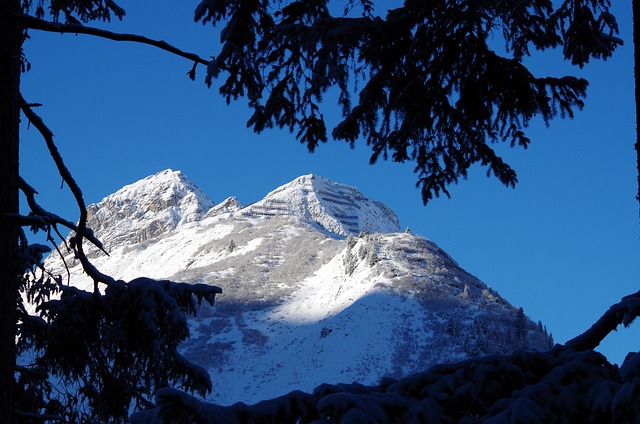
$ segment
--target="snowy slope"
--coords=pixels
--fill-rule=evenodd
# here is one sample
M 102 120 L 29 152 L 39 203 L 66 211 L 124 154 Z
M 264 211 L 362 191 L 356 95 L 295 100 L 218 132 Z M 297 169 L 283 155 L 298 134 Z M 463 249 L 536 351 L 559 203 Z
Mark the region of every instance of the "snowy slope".
M 291 215 L 312 221 L 332 233 L 345 236 L 351 234 L 382 232 L 396 232 L 400 230 L 399 221 L 395 213 L 382 203 L 367 198 L 355 188 L 342 184 L 336 183 L 328 179 L 310 174 L 300 177 L 289 183 L 278 188 L 271 192 L 263 199 L 246 208 L 243 213 L 249 216 L 268 217 L 278 215 Z
M 92 207 L 96 233 L 110 249 L 110 256 L 94 255 L 94 264 L 102 271 L 126 280 L 141 276 L 214 284 L 224 289 L 214 308 L 203 308 L 191 324 L 192 338 L 182 347 L 185 355 L 209 369 L 215 386 L 209 400 L 222 405 L 242 401 L 251 403 L 299 389 L 309 391 L 321 383 L 353 382 L 374 384 L 383 376 L 397 377 L 421 370 L 436 362 L 452 361 L 483 353 L 506 352 L 519 348 L 548 348 L 551 341 L 541 325 L 535 325 L 499 295 L 464 270 L 439 247 L 423 237 L 400 232 L 397 216 L 381 203 L 367 198 L 355 189 L 317 176 L 306 175 L 269 193 L 264 199 L 244 208 L 232 197 L 213 207 L 209 199 L 179 172 L 165 171 L 127 187 Z M 71 257 L 67 257 L 74 284 L 88 288 L 92 286 Z M 47 264 L 54 272 L 65 274 L 59 259 L 52 257 Z
M 95 233 L 100 235 L 107 249 L 114 246 L 147 240 L 165 232 L 173 230 L 185 223 L 200 220 L 209 209 L 213 207 L 213 202 L 198 188 L 179 171 L 173 171 L 169 169 L 124 187 L 113 194 L 104 198 L 100 203 L 88 206 L 88 223 Z

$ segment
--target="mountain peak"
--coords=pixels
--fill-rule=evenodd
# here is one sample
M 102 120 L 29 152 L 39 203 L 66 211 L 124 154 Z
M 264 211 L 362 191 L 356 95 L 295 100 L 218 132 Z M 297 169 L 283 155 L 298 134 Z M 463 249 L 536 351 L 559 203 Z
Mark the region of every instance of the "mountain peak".
M 249 206 L 242 211 L 245 215 L 255 216 L 292 215 L 314 222 L 330 232 L 342 236 L 362 233 L 389 233 L 401 231 L 399 221 L 395 213 L 383 203 L 371 199 L 365 196 L 354 187 L 335 182 L 327 178 L 311 174 L 301 176 L 269 193 L 264 199 Z
M 212 202 L 181 173 L 167 170 L 129 185 L 91 207 L 91 224 L 112 255 L 95 255 L 93 264 L 104 273 L 126 281 L 142 275 L 186 283 L 213 284 L 224 289 L 213 308 L 205 306 L 189 322 L 191 337 L 181 348 L 181 354 L 210 371 L 217 381 L 208 399 L 223 405 L 238 402 L 252 403 L 298 389 L 308 391 L 322 383 L 358 382 L 371 385 L 386 376 L 395 378 L 426 369 L 435 363 L 460 360 L 479 354 L 506 353 L 516 349 L 549 349 L 553 342 L 540 322 L 537 326 L 493 290 L 467 272 L 433 242 L 416 235 L 400 232 L 397 217 L 384 205 L 366 197 L 356 189 L 316 175 L 304 175 L 276 189 L 259 202 L 244 208 L 232 197 L 211 208 Z M 70 274 L 72 283 L 83 290 L 93 290 L 93 282 L 83 271 L 81 263 L 69 256 L 65 262 L 53 254 L 44 266 L 54 275 Z M 357 233 L 358 237 L 335 237 Z M 198 220 L 197 225 L 181 225 Z
M 88 224 L 100 238 L 108 242 L 107 248 L 144 241 L 176 229 L 180 225 L 225 213 L 239 213 L 246 216 L 268 218 L 277 215 L 290 215 L 314 223 L 330 233 L 341 236 L 364 233 L 391 233 L 400 231 L 399 221 L 395 213 L 383 203 L 368 198 L 355 188 L 314 174 L 303 175 L 273 190 L 261 200 L 243 208 L 234 196 L 215 206 L 211 199 L 180 171 L 167 169 L 128 185 L 88 207 L 89 219 Z
M 181 172 L 167 169 L 125 186 L 115 193 L 88 207 L 89 225 L 99 237 L 109 241 L 110 245 L 143 241 L 174 229 L 182 224 L 199 220 L 214 205 L 210 198 Z

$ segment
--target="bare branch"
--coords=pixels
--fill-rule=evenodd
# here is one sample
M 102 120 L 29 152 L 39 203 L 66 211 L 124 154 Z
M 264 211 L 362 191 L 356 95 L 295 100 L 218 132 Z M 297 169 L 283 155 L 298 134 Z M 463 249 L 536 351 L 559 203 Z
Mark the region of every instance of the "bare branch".
M 42 380 L 47 380 L 50 376 L 46 373 L 43 372 L 39 370 L 29 368 L 24 366 L 16 365 L 14 369 L 15 369 L 16 372 L 23 374 L 28 374 L 34 377 L 36 377 Z
M 82 34 L 90 35 L 117 41 L 124 41 L 133 42 L 150 45 L 161 49 L 194 62 L 194 68 L 188 73 L 191 77 L 197 64 L 201 64 L 207 66 L 210 62 L 193 53 L 183 51 L 162 40 L 154 40 L 140 35 L 124 33 L 117 33 L 92 27 L 88 27 L 78 23 L 65 24 L 43 20 L 27 14 L 15 14 L 14 18 L 25 28 L 50 32 Z
M 604 339 L 610 333 L 616 330 L 621 323 L 626 327 L 638 316 L 640 316 L 640 290 L 639 292 L 626 296 L 618 303 L 610 307 L 592 327 L 580 335 L 568 341 L 565 345 L 575 350 L 582 350 L 595 349 Z
M 9 213 L 5 214 L 6 218 L 16 221 L 19 226 L 43 226 L 48 224 L 48 220 L 42 216 L 32 215 L 26 216 L 21 214 L 15 213 Z
M 66 166 L 53 140 L 53 133 L 44 123 L 41 117 L 34 112 L 26 101 L 21 96 L 21 107 L 22 111 L 30 122 L 40 132 L 44 139 L 51 155 L 62 178 L 71 191 L 79 208 L 80 216 L 76 231 L 76 235 L 73 239 L 72 244 L 82 265 L 84 270 L 94 281 L 94 289 L 97 293 L 97 287 L 100 282 L 108 285 L 114 281 L 113 278 L 100 272 L 94 265 L 90 263 L 84 252 L 82 244 L 83 239 L 88 239 L 95 238 L 91 230 L 87 227 L 87 211 L 82 192 Z
M 16 415 L 25 419 L 40 421 L 64 421 L 64 418 L 62 416 L 49 414 L 42 414 L 28 413 L 17 409 L 13 411 Z
M 67 249 L 67 252 L 71 250 L 66 241 L 58 229 L 57 222 L 51 222 L 51 216 L 57 217 L 58 216 L 44 211 L 46 215 L 34 215 L 26 216 L 18 215 L 16 216 L 19 221 L 19 225 L 24 226 L 28 225 L 37 226 L 47 226 L 47 235 L 46 239 L 54 248 L 62 261 L 67 273 L 67 285 L 70 285 L 70 270 L 64 256 L 60 250 L 56 241 L 51 234 L 51 229 L 53 229 Z M 22 228 L 20 228 L 20 235 L 21 241 L 24 246 L 28 245 L 26 237 Z M 106 254 L 108 254 L 101 246 L 100 240 L 95 239 L 98 244 L 93 243 L 98 247 Z M 19 176 L 19 186 L 23 183 L 29 185 Z M 76 232 L 77 227 L 72 224 L 73 228 L 67 227 Z M 39 266 L 43 272 L 48 272 L 41 266 Z
M 19 177 L 18 185 L 20 189 L 24 194 L 30 209 L 33 215 L 26 217 L 21 217 L 23 222 L 24 222 L 28 225 L 50 225 L 54 226 L 54 229 L 63 241 L 64 239 L 57 228 L 57 223 L 73 231 L 77 232 L 78 230 L 77 226 L 72 222 L 65 219 L 55 214 L 49 212 L 42 208 L 35 200 L 35 195 L 38 192 L 32 187 L 21 177 Z M 86 237 L 88 240 L 103 252 L 108 255 L 108 253 L 104 248 L 100 240 L 95 237 L 91 232 Z

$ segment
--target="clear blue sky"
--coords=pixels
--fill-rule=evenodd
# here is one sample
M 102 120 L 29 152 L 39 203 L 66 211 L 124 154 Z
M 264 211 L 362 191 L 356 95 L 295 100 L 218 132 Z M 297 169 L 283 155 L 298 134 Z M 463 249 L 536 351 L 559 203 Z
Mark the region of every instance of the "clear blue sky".
M 369 151 L 362 141 L 353 151 L 342 142 L 330 141 L 311 155 L 289 132 L 273 130 L 256 136 L 244 126 L 249 115 L 243 99 L 228 107 L 215 88 L 206 89 L 202 66 L 195 82 L 186 77 L 192 63 L 149 46 L 115 42 L 88 36 L 31 32 L 25 50 L 33 69 L 23 76 L 22 92 L 27 101 L 43 103 L 38 112 L 53 131 L 62 154 L 84 192 L 87 203 L 93 203 L 127 184 L 166 168 L 180 169 L 217 202 L 235 194 L 244 205 L 259 199 L 274 188 L 304 174 L 313 173 L 358 187 L 364 194 L 388 204 L 400 217 L 401 225 L 438 243 L 461 265 L 536 320 L 541 320 L 560 343 L 586 330 L 613 302 L 639 289 L 640 219 L 636 200 L 635 137 L 630 2 L 614 2 L 625 45 L 608 62 L 595 62 L 582 71 L 563 62 L 558 52 L 546 54 L 531 64 L 538 74 L 561 76 L 570 73 L 586 77 L 590 82 L 586 108 L 572 120 L 555 120 L 549 128 L 538 122 L 528 132 L 533 141 L 529 150 L 498 148 L 517 171 L 520 182 L 516 189 L 505 188 L 479 168 L 451 190 L 452 199 L 440 198 L 423 207 L 411 164 L 380 163 L 368 166 Z M 181 5 L 164 0 L 153 2 L 120 1 L 128 13 L 124 20 L 105 26 L 113 31 L 132 32 L 163 40 L 206 57 L 217 54 L 217 32 L 211 27 L 192 22 L 196 1 Z M 22 131 L 21 174 L 40 191 L 40 203 L 57 213 L 77 220 L 67 189 L 60 189 L 60 181 L 38 133 L 24 126 Z M 611 361 L 620 362 L 628 350 L 638 350 L 639 323 L 609 338 L 601 348 Z M 333 103 L 326 103 L 325 116 L 336 117 L 338 109 Z

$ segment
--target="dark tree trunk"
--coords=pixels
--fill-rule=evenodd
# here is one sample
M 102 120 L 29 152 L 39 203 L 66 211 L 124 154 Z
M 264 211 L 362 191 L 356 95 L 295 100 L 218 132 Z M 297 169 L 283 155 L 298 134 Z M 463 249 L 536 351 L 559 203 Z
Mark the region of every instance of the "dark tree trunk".
M 636 116 L 636 140 L 635 147 L 637 156 L 638 190 L 637 198 L 640 203 L 640 119 L 640 86 L 639 81 L 640 77 L 639 72 L 640 74 L 640 0 L 633 0 L 632 6 L 633 22 L 633 35 L 634 57 L 634 70 L 635 92 Z
M 19 112 L 19 94 L 21 33 L 11 16 L 20 11 L 20 0 L 0 0 L 0 423 L 15 423 L 14 410 L 14 388 L 16 313 L 18 246 L 18 223 L 7 215 L 18 213 L 18 180 Z

